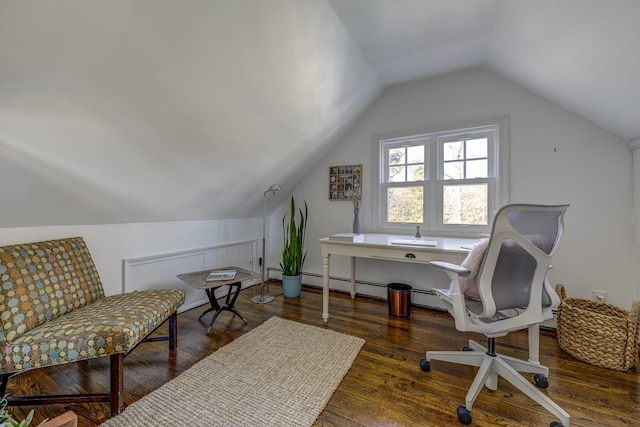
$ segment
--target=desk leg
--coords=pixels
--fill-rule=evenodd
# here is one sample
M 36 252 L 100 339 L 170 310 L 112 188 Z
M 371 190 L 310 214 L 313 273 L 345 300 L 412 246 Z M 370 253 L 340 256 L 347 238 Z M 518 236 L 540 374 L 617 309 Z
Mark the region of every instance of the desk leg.
M 330 255 L 328 254 L 325 256 L 323 256 L 323 306 L 322 317 L 324 322 L 328 322 L 329 316 L 329 271 Z
M 350 294 L 352 299 L 355 299 L 356 295 L 356 280 L 355 276 L 356 268 L 356 257 L 351 256 L 351 289 Z

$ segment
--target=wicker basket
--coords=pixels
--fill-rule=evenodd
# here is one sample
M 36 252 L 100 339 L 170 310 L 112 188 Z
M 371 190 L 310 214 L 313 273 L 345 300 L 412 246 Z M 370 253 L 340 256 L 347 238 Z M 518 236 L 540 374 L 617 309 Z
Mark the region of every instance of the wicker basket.
M 567 298 L 563 284 L 557 284 L 556 291 L 562 300 L 557 310 L 557 337 L 559 345 L 562 349 L 576 358 L 593 365 L 620 371 L 625 371 L 637 365 L 639 358 L 638 338 L 640 319 L 640 301 L 634 301 L 630 311 L 625 310 L 607 303 L 577 298 Z

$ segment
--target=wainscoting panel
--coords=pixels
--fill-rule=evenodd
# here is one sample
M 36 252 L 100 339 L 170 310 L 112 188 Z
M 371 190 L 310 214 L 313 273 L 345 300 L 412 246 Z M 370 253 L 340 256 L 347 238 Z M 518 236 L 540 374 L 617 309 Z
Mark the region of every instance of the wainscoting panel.
M 256 240 L 248 240 L 203 248 L 128 259 L 123 259 L 123 292 L 151 289 L 170 288 L 184 289 L 186 295 L 185 304 L 179 309 L 179 313 L 208 302 L 204 290 L 198 290 L 186 284 L 176 277 L 178 274 L 228 266 L 235 266 L 252 271 L 256 257 Z M 216 297 L 225 295 L 228 287 L 222 287 L 216 290 Z M 242 286 L 244 287 L 251 286 L 251 282 Z

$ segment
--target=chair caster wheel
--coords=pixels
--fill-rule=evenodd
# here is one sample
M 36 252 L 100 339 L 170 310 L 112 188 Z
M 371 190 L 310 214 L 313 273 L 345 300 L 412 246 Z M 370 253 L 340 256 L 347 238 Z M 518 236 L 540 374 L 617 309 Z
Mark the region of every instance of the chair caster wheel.
M 465 408 L 467 407 L 460 405 L 457 409 L 457 413 L 460 423 L 467 425 L 471 423 L 472 421 L 471 413 Z
M 547 388 L 549 384 L 547 378 L 540 374 L 535 374 L 534 376 L 534 380 L 537 387 L 545 389 Z
M 550 427 L 563 427 L 563 426 L 560 422 L 556 421 L 553 421 L 550 425 Z
M 429 361 L 425 359 L 421 359 L 420 362 L 420 367 L 423 372 L 429 372 L 430 370 L 430 363 Z
M 467 352 L 470 351 L 474 351 L 471 347 L 467 346 L 464 346 L 462 350 L 463 351 Z

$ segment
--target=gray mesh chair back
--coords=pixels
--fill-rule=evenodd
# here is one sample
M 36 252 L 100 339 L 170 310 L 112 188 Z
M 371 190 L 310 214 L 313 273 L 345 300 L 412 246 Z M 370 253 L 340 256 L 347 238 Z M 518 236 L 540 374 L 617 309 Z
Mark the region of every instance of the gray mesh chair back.
M 543 307 L 549 307 L 556 301 L 555 294 L 552 299 L 546 277 L 555 248 L 563 232 L 564 223 L 563 216 L 568 206 L 545 206 L 518 204 L 504 207 L 498 213 L 494 222 L 487 253 L 483 262 L 479 276 L 480 295 L 483 303 L 483 317 L 490 317 L 500 310 L 524 308 L 541 301 Z

